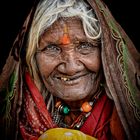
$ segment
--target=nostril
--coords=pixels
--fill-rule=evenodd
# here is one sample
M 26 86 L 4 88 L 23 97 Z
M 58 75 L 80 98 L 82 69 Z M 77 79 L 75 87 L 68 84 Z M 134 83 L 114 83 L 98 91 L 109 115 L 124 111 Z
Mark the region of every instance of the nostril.
M 83 69 L 84 71 L 84 65 L 82 63 L 80 64 L 65 62 L 67 63 L 60 63 L 62 64 L 58 65 L 57 70 L 61 73 L 68 75 L 75 75 L 77 73 L 82 71 Z
M 74 54 L 68 54 L 66 55 L 65 53 L 65 57 L 60 58 L 62 59 L 61 62 L 63 62 L 59 64 L 57 68 L 58 71 L 67 75 L 74 75 L 74 74 L 79 72 L 83 70 L 85 67 L 83 63 L 76 57 L 75 58 Z

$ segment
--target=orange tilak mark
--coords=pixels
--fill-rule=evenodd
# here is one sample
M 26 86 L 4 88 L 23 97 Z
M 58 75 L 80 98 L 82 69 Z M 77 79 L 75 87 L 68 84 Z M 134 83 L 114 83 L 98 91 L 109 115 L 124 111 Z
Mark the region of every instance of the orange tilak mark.
M 65 25 L 64 29 L 64 33 L 61 39 L 60 40 L 60 44 L 66 45 L 70 44 L 70 40 L 68 32 L 68 29 L 66 25 Z
M 70 39 L 68 35 L 69 34 L 64 34 L 62 38 L 61 39 L 61 44 L 66 45 L 70 44 Z

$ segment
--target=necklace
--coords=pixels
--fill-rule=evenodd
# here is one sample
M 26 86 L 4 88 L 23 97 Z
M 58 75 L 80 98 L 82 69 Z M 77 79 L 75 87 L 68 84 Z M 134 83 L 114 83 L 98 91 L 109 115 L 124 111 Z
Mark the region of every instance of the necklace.
M 60 127 L 69 128 L 80 129 L 80 128 L 91 113 L 92 110 L 96 102 L 99 98 L 101 96 L 102 90 L 100 89 L 92 98 L 90 102 L 84 102 L 80 108 L 78 109 L 73 110 L 66 104 L 60 101 L 56 102 L 55 106 L 55 110 L 53 114 L 52 115 L 53 122 L 57 124 Z M 64 120 L 65 116 L 67 116 L 71 113 L 69 112 L 73 112 L 76 111 L 74 112 L 79 111 L 81 112 L 79 116 L 75 119 L 71 125 L 69 125 L 65 123 L 64 124 Z

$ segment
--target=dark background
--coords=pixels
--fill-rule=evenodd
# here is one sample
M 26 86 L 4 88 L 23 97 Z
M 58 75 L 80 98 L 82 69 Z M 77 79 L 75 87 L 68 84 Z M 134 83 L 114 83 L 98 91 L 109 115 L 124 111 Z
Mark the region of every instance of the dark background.
M 0 24 L 1 22 L 0 31 L 0 73 L 5 62 L 12 44 L 15 38 L 25 19 L 29 11 L 34 0 L 9 0 L 1 2 L 0 7 Z M 107 5 L 115 18 L 120 24 L 131 39 L 135 45 L 139 52 L 140 50 L 140 44 L 138 36 L 139 32 L 140 25 L 140 21 L 138 21 L 140 17 L 138 13 L 140 7 L 138 7 L 138 1 L 136 0 L 131 1 L 127 0 L 103 0 Z

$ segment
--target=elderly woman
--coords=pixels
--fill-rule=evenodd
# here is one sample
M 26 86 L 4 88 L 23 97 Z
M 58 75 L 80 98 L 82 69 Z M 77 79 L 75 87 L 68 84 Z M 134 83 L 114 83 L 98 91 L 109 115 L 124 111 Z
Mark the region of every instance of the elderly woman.
M 1 127 L 4 132 L 2 138 L 15 140 L 24 139 L 22 140 L 52 139 L 89 139 L 110 140 L 114 139 L 121 140 L 134 140 L 140 138 L 140 81 L 139 77 L 140 71 L 140 56 L 131 41 L 120 26 L 114 19 L 105 4 L 98 0 L 42 0 L 35 3 L 20 32 L 15 41 L 0 77 L 1 117 Z

